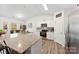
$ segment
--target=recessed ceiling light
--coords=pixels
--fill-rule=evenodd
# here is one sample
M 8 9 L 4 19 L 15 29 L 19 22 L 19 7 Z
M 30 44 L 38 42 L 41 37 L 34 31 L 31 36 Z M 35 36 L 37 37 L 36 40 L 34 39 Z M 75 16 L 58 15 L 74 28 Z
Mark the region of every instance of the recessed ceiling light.
M 24 17 L 23 14 L 16 14 L 15 16 L 18 18 L 23 18 Z
M 46 4 L 43 4 L 44 9 L 47 10 L 48 10 L 48 8 Z

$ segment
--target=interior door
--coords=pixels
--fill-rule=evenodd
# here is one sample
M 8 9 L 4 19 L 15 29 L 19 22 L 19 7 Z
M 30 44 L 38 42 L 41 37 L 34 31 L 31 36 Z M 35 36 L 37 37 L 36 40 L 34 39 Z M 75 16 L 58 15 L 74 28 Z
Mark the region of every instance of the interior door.
M 64 28 L 64 12 L 62 10 L 61 12 L 57 12 L 55 15 L 54 24 L 55 22 L 54 27 L 55 30 L 54 31 L 54 40 L 60 44 L 64 46 L 65 45 L 65 41 Z M 61 14 L 61 15 L 60 16 L 60 14 Z

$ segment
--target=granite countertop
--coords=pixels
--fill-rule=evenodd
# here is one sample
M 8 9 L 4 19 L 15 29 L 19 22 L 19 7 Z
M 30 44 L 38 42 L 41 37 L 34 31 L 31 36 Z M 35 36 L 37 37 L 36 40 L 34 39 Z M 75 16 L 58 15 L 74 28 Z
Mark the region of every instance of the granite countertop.
M 7 44 L 7 46 L 11 48 L 20 53 L 22 53 L 34 44 L 38 41 L 39 41 L 40 37 L 39 37 L 33 33 L 30 33 L 26 34 L 17 34 L 17 37 L 12 38 L 11 39 L 9 34 L 5 36 L 5 40 Z

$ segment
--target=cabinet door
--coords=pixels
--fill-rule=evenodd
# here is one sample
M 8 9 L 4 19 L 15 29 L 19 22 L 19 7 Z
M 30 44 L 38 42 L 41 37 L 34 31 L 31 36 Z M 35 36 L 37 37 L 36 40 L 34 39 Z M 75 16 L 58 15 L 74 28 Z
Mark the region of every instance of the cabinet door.
M 50 40 L 54 40 L 54 33 L 52 32 L 47 32 L 47 38 Z

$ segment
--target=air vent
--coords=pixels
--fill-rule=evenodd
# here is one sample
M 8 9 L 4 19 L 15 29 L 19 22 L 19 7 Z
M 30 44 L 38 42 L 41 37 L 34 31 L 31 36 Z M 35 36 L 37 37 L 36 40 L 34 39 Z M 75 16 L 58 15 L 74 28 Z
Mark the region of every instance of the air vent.
M 62 13 L 60 13 L 56 15 L 56 19 L 57 18 L 62 16 Z

